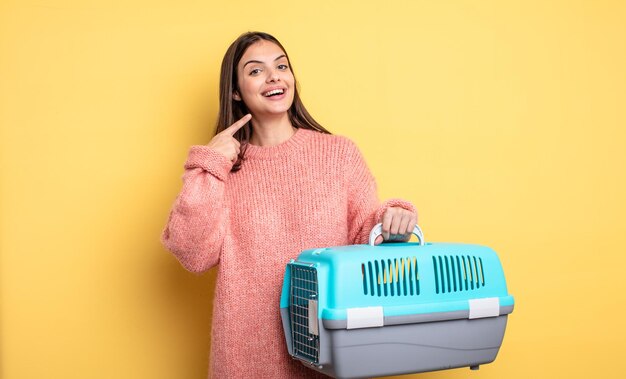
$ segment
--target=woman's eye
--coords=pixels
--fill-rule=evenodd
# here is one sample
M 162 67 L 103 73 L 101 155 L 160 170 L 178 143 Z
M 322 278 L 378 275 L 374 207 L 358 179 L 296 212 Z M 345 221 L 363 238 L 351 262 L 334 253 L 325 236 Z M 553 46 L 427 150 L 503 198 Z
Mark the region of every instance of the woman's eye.
M 284 70 L 288 69 L 288 66 L 286 64 L 282 64 L 278 66 L 279 69 Z
M 250 71 L 250 75 L 254 75 L 259 73 L 261 70 L 257 68 L 258 69 L 254 69 Z

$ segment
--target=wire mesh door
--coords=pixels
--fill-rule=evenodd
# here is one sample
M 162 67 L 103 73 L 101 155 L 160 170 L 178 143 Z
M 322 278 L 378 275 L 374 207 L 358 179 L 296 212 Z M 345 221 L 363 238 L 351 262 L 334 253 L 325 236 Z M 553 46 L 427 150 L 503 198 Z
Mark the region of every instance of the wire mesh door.
M 317 312 L 318 290 L 317 275 L 316 268 L 294 264 L 291 264 L 290 302 L 291 330 L 294 355 L 299 358 L 317 364 L 319 360 L 319 342 Z

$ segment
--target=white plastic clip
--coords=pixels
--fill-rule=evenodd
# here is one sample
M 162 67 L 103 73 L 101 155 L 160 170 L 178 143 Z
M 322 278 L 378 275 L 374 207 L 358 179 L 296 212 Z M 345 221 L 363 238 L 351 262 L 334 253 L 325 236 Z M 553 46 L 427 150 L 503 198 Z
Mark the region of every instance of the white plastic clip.
M 469 319 L 472 319 L 499 316 L 500 306 L 498 297 L 492 297 L 494 298 L 471 299 L 469 301 Z
M 347 329 L 365 328 L 372 327 L 378 327 L 383 326 L 383 306 L 377 306 L 375 307 L 353 308 L 347 308 Z

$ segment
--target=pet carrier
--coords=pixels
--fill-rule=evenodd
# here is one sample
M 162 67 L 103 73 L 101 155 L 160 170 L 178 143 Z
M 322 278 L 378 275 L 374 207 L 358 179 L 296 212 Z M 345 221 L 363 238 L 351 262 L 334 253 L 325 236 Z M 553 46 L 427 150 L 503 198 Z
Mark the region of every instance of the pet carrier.
M 418 226 L 414 232 L 420 242 L 388 243 L 374 246 L 374 239 L 382 233 L 380 223 L 371 231 L 369 245 L 355 245 L 305 250 L 294 260 L 287 264 L 280 304 L 282 321 L 289 353 L 308 367 L 337 378 L 356 378 L 405 374 L 469 366 L 474 369 L 495 359 L 503 339 L 508 314 L 513 311 L 514 299 L 508 294 L 503 271 L 496 253 L 490 248 L 476 245 L 444 243 L 426 243 Z

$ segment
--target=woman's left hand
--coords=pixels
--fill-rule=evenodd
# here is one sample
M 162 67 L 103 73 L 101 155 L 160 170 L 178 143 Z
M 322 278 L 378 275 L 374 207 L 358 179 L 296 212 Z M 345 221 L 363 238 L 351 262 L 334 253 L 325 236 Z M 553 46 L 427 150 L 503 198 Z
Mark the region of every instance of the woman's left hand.
M 385 212 L 382 218 L 382 235 L 378 236 L 375 241 L 376 246 L 384 241 L 397 242 L 406 242 L 410 240 L 413 231 L 417 222 L 417 215 L 410 211 L 400 207 L 389 207 Z

